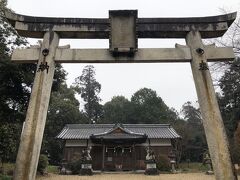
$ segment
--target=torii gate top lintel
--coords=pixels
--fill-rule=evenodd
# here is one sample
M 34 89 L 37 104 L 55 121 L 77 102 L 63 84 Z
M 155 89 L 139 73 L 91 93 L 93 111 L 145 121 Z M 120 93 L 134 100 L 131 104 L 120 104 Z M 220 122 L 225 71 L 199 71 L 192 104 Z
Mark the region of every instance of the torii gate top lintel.
M 138 38 L 185 38 L 187 33 L 192 30 L 200 31 L 202 38 L 210 38 L 219 37 L 224 34 L 235 19 L 237 14 L 236 12 L 231 13 L 223 15 L 215 16 L 204 17 L 172 18 L 137 18 L 137 10 L 115 10 L 113 11 L 109 11 L 109 15 L 111 19 L 111 14 L 121 13 L 132 14 L 136 17 L 136 31 Z M 44 17 L 25 16 L 25 15 L 16 14 L 12 12 L 6 11 L 5 13 L 6 17 L 9 21 L 15 28 L 18 31 L 19 35 L 31 38 L 43 38 L 44 33 L 51 30 L 57 32 L 60 38 L 95 39 L 108 39 L 110 31 L 110 22 L 109 18 L 66 18 Z
M 64 63 L 92 63 L 141 62 L 190 62 L 192 58 L 189 47 L 177 46 L 174 48 L 158 48 L 138 49 L 138 38 L 186 38 L 187 34 L 192 31 L 198 31 L 202 38 L 212 38 L 221 36 L 225 33 L 236 17 L 236 12 L 219 16 L 205 17 L 179 18 L 137 18 L 137 10 L 109 10 L 109 18 L 104 19 L 74 18 L 55 18 L 26 16 L 12 13 L 12 12 L 5 12 L 6 17 L 11 23 L 21 36 L 36 38 L 42 38 L 46 32 L 56 32 L 59 38 L 92 39 L 109 39 L 109 49 L 67 49 L 57 48 L 55 55 L 55 62 Z M 209 62 L 214 61 L 230 60 L 234 59 L 232 48 L 217 48 L 213 47 L 204 48 Z M 35 49 L 31 48 L 24 51 L 15 50 L 12 56 L 12 60 L 18 62 L 38 62 L 39 58 L 39 49 Z

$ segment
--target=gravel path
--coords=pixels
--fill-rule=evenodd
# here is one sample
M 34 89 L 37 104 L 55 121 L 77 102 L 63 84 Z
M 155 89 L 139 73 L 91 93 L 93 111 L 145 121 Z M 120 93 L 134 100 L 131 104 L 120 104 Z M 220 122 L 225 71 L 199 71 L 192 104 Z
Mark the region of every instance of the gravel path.
M 203 173 L 189 173 L 185 174 L 181 173 L 182 174 L 161 174 L 158 176 L 146 176 L 142 174 L 99 174 L 91 176 L 82 176 L 74 175 L 76 176 L 70 175 L 59 175 L 49 174 L 48 176 L 44 177 L 38 177 L 37 180 L 215 180 L 214 176 L 212 175 L 206 175 Z

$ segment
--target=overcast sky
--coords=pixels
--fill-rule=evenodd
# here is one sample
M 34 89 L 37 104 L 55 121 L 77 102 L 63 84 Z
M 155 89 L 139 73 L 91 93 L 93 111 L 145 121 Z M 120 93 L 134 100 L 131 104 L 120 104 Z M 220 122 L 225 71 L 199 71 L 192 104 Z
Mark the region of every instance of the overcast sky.
M 66 0 L 8 0 L 8 7 L 20 14 L 35 16 L 63 17 L 96 18 L 108 18 L 108 10 L 131 9 L 138 9 L 138 17 L 191 17 L 212 16 L 222 14 L 220 9 L 223 8 L 229 12 L 240 11 L 240 0 L 203 0 L 199 1 L 189 0 L 115 0 Z M 102 85 L 102 89 L 100 95 L 104 103 L 111 100 L 112 96 L 122 95 L 130 99 L 133 93 L 141 88 L 146 87 L 155 90 L 168 106 L 180 111 L 181 107 L 186 101 L 197 101 L 196 92 L 189 63 L 169 64 L 159 64 L 94 64 L 96 71 L 96 80 Z M 108 40 L 72 40 L 68 39 L 59 41 L 61 45 L 70 44 L 72 48 L 108 48 Z M 174 47 L 175 43 L 185 44 L 184 39 L 138 39 L 139 48 L 158 47 L 162 48 L 167 47 Z M 68 85 L 72 84 L 77 76 L 81 75 L 82 69 L 86 64 L 64 64 L 63 67 L 68 72 L 67 81 Z M 29 39 L 30 43 L 36 43 L 35 39 Z

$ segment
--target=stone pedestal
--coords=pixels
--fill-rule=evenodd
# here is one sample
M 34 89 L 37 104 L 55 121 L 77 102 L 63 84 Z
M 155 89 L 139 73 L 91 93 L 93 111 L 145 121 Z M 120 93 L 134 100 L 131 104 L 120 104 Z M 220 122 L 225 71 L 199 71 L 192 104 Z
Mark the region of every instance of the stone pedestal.
M 176 161 L 172 160 L 170 160 L 171 167 L 171 171 L 172 173 L 176 173 L 177 172 L 176 169 Z
M 205 173 L 208 175 L 213 175 L 215 173 L 213 171 L 209 170 Z
M 214 174 L 211 161 L 210 159 L 209 162 L 207 161 L 206 165 L 208 169 L 206 172 L 207 175 L 213 175 Z
M 145 163 L 146 164 L 145 175 L 158 175 L 159 173 L 156 166 L 156 161 L 154 160 L 146 160 Z
M 171 167 L 171 171 L 172 173 L 176 173 L 176 150 L 171 150 L 168 156 L 170 160 Z
M 63 162 L 65 163 L 62 163 L 59 169 L 59 174 L 64 175 L 68 174 L 67 173 L 67 168 L 66 170 L 67 163 Z
M 92 162 L 91 160 L 86 160 L 88 161 L 83 161 L 81 165 L 80 175 L 93 175 Z

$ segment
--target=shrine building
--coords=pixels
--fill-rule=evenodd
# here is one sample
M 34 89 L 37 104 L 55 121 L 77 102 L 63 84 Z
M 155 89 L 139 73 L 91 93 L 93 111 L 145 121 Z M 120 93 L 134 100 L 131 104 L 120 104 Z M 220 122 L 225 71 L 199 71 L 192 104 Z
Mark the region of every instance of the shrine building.
M 57 136 L 57 139 L 64 140 L 65 144 L 64 149 L 64 155 L 63 157 L 65 161 L 70 162 L 74 160 L 81 154 L 82 150 L 90 146 L 92 147 L 91 152 L 93 170 L 113 171 L 118 170 L 128 171 L 135 170 L 144 170 L 145 168 L 146 147 L 150 146 L 154 152 L 157 160 L 159 155 L 167 155 L 173 150 L 177 150 L 181 138 L 170 124 L 67 124 Z

